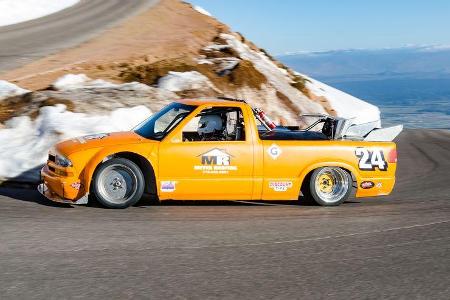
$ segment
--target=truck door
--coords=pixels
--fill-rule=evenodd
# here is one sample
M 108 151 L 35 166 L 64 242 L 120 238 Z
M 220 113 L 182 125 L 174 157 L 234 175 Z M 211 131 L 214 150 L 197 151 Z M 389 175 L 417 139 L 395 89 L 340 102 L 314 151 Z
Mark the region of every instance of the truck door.
M 254 166 L 252 137 L 249 130 L 244 124 L 242 110 L 238 107 L 217 107 L 213 106 L 202 110 L 184 126 L 178 127 L 174 133 L 175 138 L 165 140 L 160 144 L 159 157 L 159 180 L 158 184 L 160 199 L 224 200 L 237 199 L 251 199 L 253 187 L 253 174 Z

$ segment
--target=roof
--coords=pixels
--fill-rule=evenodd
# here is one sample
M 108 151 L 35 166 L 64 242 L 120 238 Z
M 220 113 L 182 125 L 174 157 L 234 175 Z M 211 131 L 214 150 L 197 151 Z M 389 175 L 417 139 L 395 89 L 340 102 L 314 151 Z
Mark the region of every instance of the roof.
M 198 106 L 207 104 L 216 105 L 220 105 L 229 106 L 231 105 L 236 106 L 240 106 L 246 103 L 235 101 L 222 99 L 212 98 L 197 98 L 193 99 L 179 99 L 174 101 L 188 105 L 193 105 Z

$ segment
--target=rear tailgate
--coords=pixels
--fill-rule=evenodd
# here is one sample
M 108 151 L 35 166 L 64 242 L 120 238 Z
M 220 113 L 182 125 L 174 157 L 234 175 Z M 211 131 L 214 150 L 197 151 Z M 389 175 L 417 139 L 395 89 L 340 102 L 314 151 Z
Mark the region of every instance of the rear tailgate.
M 397 157 L 396 144 L 392 142 L 363 142 L 360 147 L 355 148 L 355 152 L 358 162 L 358 167 L 359 175 L 356 197 L 366 197 L 384 195 L 390 194 L 395 184 L 395 177 L 397 165 Z

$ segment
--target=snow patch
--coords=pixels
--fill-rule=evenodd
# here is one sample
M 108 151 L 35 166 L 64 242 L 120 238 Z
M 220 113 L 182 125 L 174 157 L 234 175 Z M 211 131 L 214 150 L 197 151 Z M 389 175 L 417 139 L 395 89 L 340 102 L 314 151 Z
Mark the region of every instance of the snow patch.
M 198 12 L 207 16 L 212 17 L 212 14 L 208 12 L 208 11 L 201 7 L 196 5 L 194 5 L 193 8 Z
M 60 90 L 69 90 L 76 89 L 81 87 L 91 80 L 91 79 L 84 74 L 67 74 L 57 79 L 52 85 L 55 89 Z
M 13 178 L 24 172 L 36 167 L 46 162 L 48 151 L 54 144 L 60 141 L 80 136 L 102 132 L 126 131 L 131 129 L 151 115 L 151 111 L 144 106 L 138 106 L 130 108 L 121 108 L 113 111 L 108 115 L 89 115 L 81 113 L 75 113 L 67 111 L 65 105 L 59 105 L 42 108 L 37 119 L 33 121 L 29 117 L 23 116 L 14 118 L 6 122 L 6 128 L 0 130 L 0 154 L 0 178 Z
M 299 74 L 307 79 L 306 84 L 307 88 L 315 95 L 325 97 L 336 112 L 338 116 L 352 120 L 354 124 L 362 124 L 372 122 L 377 122 L 379 128 L 381 124 L 380 119 L 380 111 L 378 107 L 325 84 L 302 74 Z
M 16 96 L 28 93 L 31 91 L 18 87 L 18 86 L 7 81 L 1 80 L 0 81 L 0 101 L 4 99 L 9 97 Z
M 0 26 L 4 26 L 18 23 L 42 17 L 59 11 L 74 5 L 80 1 L 78 0 L 57 0 L 59 1 L 51 0 L 0 0 Z
M 174 72 L 170 71 L 167 75 L 163 77 L 158 80 L 158 87 L 166 90 L 174 92 L 178 92 L 188 90 L 195 90 L 209 88 L 214 88 L 213 84 L 212 84 L 207 77 L 196 71 L 184 72 Z
M 53 88 L 60 91 L 70 91 L 78 89 L 107 89 L 130 90 L 134 90 L 149 91 L 150 87 L 146 85 L 141 83 L 135 82 L 120 84 L 115 84 L 101 79 L 93 80 L 84 74 L 66 74 L 55 81 L 52 85 Z

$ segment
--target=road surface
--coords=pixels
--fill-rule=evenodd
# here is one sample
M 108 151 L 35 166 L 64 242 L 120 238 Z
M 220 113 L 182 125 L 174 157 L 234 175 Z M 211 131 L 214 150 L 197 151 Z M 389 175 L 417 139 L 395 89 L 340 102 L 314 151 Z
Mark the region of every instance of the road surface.
M 450 292 L 450 131 L 428 130 L 414 130 L 403 133 L 399 139 L 399 160 L 398 182 L 394 193 L 388 197 L 352 200 L 335 209 L 286 203 L 279 205 L 176 203 L 153 205 L 144 201 L 140 206 L 122 210 L 110 210 L 92 207 L 74 207 L 52 204 L 32 190 L 0 188 L 0 293 L 2 299 L 96 298 L 111 299 L 137 298 L 166 299 L 196 299 L 217 298 L 240 299 L 274 298 L 283 299 L 387 299 L 448 299 Z
M 157 3 L 158 0 L 81 0 L 78 4 L 56 13 L 45 17 L 21 23 L 8 26 L 0 27 L 0 72 L 12 69 L 61 50 L 75 46 L 93 37 L 108 28 L 118 23 L 125 18 L 133 15 Z

